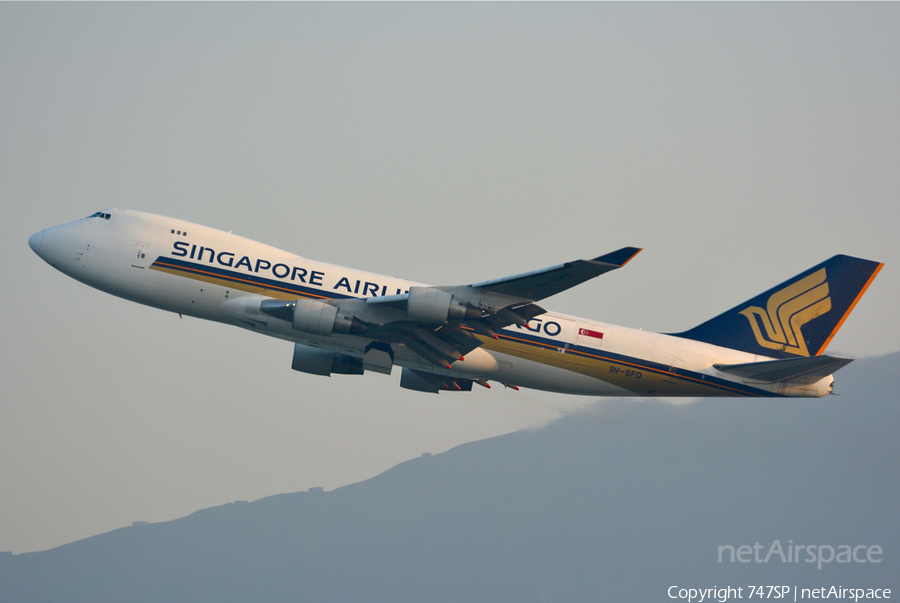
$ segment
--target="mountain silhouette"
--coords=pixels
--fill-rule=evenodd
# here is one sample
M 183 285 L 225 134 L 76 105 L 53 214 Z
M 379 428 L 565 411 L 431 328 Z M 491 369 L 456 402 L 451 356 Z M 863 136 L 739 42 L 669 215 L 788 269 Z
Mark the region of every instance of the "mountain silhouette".
M 548 426 L 462 445 L 444 453 L 412 459 L 366 481 L 336 489 L 276 495 L 250 503 L 234 503 L 199 511 L 175 521 L 127 527 L 49 550 L 0 558 L 0 602 L 257 601 L 668 601 L 668 588 L 742 587 L 746 599 L 748 585 L 786 585 L 804 587 L 898 588 L 900 584 L 900 479 L 900 412 L 895 400 L 900 387 L 900 353 L 853 362 L 835 376 L 838 395 L 819 399 L 705 399 L 681 406 L 647 399 L 600 400 L 587 411 L 565 417 Z M 879 546 L 882 553 L 868 562 L 826 563 L 784 562 L 776 556 L 766 562 L 719 559 L 719 547 L 761 544 L 763 556 L 775 539 L 783 546 Z

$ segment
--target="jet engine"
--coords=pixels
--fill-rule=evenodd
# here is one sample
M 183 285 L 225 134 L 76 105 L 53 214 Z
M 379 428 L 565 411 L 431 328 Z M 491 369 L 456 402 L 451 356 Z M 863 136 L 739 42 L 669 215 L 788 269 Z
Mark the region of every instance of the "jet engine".
M 364 369 L 362 360 L 334 352 L 330 352 L 300 344 L 295 344 L 291 366 L 293 370 L 318 375 L 329 376 L 333 374 L 349 374 L 360 375 L 364 373 Z
M 259 311 L 290 322 L 295 330 L 318 335 L 329 336 L 334 333 L 343 334 L 360 335 L 365 334 L 369 325 L 337 306 L 316 299 L 298 299 L 293 301 L 267 300 L 261 302 Z
M 411 319 L 429 322 L 437 322 L 475 320 L 483 316 L 482 311 L 468 303 L 455 298 L 451 294 L 441 290 L 429 287 L 414 287 L 409 288 L 407 307 L 407 314 Z

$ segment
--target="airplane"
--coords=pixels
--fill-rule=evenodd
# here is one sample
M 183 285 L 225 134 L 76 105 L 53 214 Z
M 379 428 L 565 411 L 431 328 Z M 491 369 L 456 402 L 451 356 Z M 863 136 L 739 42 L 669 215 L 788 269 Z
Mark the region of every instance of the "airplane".
M 489 388 L 492 382 L 509 387 L 594 396 L 783 397 L 820 397 L 833 392 L 833 373 L 853 360 L 822 353 L 884 264 L 839 254 L 734 308 L 682 333 L 653 333 L 546 311 L 537 302 L 627 264 L 641 249 L 629 246 L 592 259 L 573 261 L 512 276 L 459 286 L 433 286 L 310 260 L 234 234 L 172 218 L 131 210 L 107 209 L 73 222 L 43 230 L 28 239 L 31 249 L 52 267 L 87 285 L 128 300 L 183 315 L 225 323 L 295 343 L 291 368 L 314 375 L 390 373 L 395 365 L 401 367 L 400 387 L 421 392 L 471 391 L 475 384 Z

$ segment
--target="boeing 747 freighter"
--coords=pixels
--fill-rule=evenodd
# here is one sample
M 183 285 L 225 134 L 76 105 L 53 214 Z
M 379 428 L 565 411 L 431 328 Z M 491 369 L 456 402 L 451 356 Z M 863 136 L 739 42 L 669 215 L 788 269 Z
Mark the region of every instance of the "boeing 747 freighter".
M 43 260 L 68 276 L 107 293 L 170 312 L 225 323 L 293 342 L 292 369 L 313 375 L 391 373 L 394 366 L 401 367 L 400 387 L 426 392 L 471 391 L 474 383 L 489 388 L 492 381 L 509 387 L 598 396 L 824 396 L 833 390 L 832 373 L 852 360 L 824 354 L 828 344 L 882 267 L 880 263 L 839 254 L 742 304 L 683 333 L 657 334 L 549 312 L 537 302 L 626 264 L 641 250 L 629 246 L 600 256 L 494 280 L 455 286 L 433 286 L 318 262 L 229 233 L 172 218 L 135 211 L 109 209 L 77 221 L 39 231 L 28 243 Z

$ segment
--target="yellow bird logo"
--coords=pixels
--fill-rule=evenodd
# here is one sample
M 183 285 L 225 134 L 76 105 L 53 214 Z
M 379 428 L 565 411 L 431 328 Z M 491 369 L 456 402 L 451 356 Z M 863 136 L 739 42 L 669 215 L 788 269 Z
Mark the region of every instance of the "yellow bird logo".
M 831 301 L 825 267 L 816 272 L 786 287 L 770 296 L 765 310 L 754 305 L 739 312 L 747 318 L 759 345 L 765 348 L 779 350 L 800 356 L 809 356 L 806 342 L 801 333 L 802 326 L 831 310 Z

